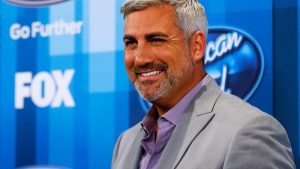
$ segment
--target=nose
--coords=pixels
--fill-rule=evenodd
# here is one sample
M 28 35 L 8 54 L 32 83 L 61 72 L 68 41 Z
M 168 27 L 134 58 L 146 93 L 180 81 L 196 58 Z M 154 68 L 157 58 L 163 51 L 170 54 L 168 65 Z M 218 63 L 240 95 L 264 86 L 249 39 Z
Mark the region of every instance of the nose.
M 149 47 L 146 43 L 140 43 L 137 48 L 135 53 L 135 57 L 134 64 L 136 66 L 141 66 L 151 63 L 155 62 L 154 61 L 153 53 L 151 51 L 150 45 Z

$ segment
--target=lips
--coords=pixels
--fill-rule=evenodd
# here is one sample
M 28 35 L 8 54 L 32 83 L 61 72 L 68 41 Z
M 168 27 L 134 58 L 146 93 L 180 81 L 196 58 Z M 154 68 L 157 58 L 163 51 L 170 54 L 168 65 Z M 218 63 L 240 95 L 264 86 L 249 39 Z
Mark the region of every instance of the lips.
M 158 70 L 154 70 L 156 71 L 152 71 L 143 73 L 138 73 L 138 75 L 145 77 L 157 75 L 161 73 L 163 71 Z
M 165 71 L 159 70 L 147 70 L 149 71 L 145 71 L 137 73 L 137 77 L 136 75 L 138 81 L 144 84 L 148 84 L 146 85 L 153 84 L 155 82 L 157 82 L 161 80 L 163 76 L 162 77 L 162 73 Z
M 162 63 L 158 63 L 154 64 L 148 64 L 141 66 L 134 67 L 134 71 L 137 76 L 144 77 L 149 77 L 153 76 L 158 75 L 167 70 L 168 66 L 166 64 Z

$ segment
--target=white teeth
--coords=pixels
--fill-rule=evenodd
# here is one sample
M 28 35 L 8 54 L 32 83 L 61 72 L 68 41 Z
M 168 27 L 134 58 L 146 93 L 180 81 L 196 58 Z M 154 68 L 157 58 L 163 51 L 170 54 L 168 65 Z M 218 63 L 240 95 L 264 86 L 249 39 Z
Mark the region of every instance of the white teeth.
M 141 73 L 141 76 L 151 76 L 156 75 L 162 72 L 160 71 L 151 71 L 153 72 Z

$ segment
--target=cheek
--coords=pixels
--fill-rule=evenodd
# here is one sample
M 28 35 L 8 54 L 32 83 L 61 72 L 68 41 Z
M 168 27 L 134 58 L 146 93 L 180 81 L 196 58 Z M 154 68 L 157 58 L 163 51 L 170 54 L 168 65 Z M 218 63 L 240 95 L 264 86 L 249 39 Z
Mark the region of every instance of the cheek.
M 174 51 L 166 53 L 165 53 L 164 57 L 162 59 L 167 63 L 169 67 L 175 70 L 176 70 L 181 67 L 182 67 L 182 66 L 186 59 L 182 52 L 183 51 Z
M 134 79 L 134 72 L 132 70 L 134 69 L 132 69 L 134 65 L 134 58 L 132 56 L 125 52 L 124 55 L 124 62 L 126 69 L 128 75 L 131 81 Z
M 134 64 L 134 59 L 131 54 L 130 56 L 126 51 L 124 54 L 124 61 L 127 71 L 131 69 Z
M 178 58 L 173 60 L 172 65 L 172 67 L 173 71 L 177 72 L 181 72 L 189 66 L 189 67 L 192 66 L 192 58 L 189 57 L 191 56 L 179 55 L 178 54 Z

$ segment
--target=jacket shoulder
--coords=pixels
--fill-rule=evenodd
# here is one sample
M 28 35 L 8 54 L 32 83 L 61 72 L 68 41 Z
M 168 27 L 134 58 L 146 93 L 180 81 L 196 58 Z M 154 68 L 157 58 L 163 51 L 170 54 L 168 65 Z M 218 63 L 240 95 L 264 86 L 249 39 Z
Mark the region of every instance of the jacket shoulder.
M 222 93 L 215 105 L 215 116 L 218 122 L 224 121 L 223 127 L 225 132 L 230 135 L 230 139 L 226 156 L 224 163 L 224 168 L 238 168 L 242 169 L 251 168 L 295 168 L 293 160 L 293 155 L 286 131 L 280 123 L 275 118 L 251 105 L 239 98 L 230 94 Z M 238 161 L 238 157 L 240 157 Z
M 245 101 L 241 99 L 236 96 L 223 92 L 222 92 L 220 96 L 216 102 L 213 111 L 217 117 L 219 116 L 222 118 L 226 119 L 230 122 L 235 122 L 234 124 L 239 125 L 237 124 L 241 125 L 245 124 L 254 119 L 260 118 L 264 118 L 268 119 L 277 123 L 277 120 L 273 117 L 257 108 L 253 106 Z

